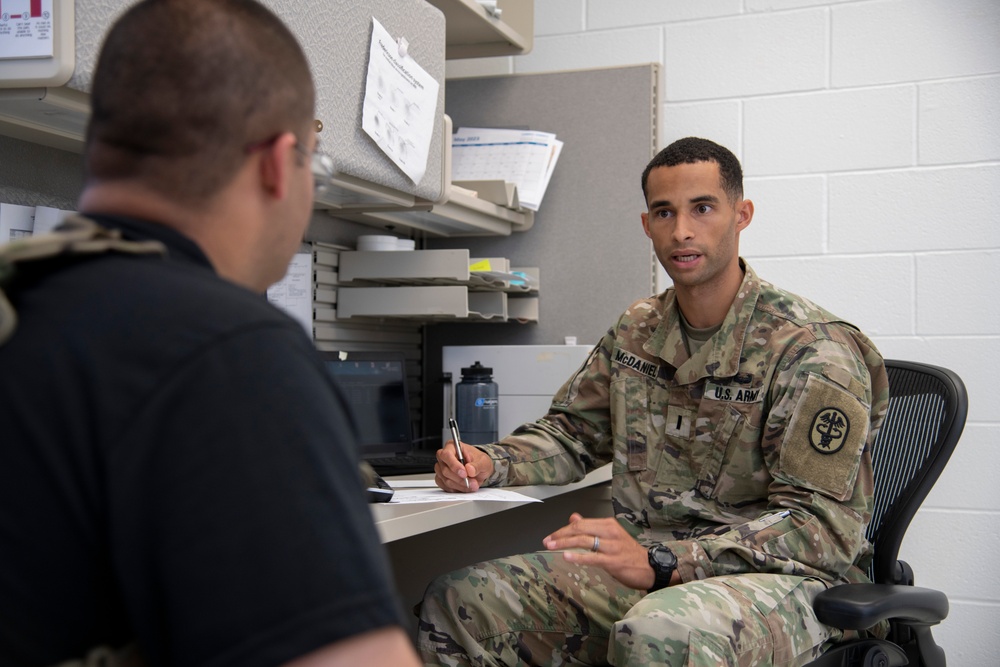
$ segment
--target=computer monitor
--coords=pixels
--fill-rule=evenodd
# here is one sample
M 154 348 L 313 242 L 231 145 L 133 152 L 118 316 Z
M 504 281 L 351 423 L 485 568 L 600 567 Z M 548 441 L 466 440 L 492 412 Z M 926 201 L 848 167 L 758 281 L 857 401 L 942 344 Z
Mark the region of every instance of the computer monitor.
M 341 389 L 359 431 L 362 458 L 383 457 L 407 452 L 413 447 L 411 421 L 406 380 L 406 361 L 402 352 L 385 352 L 354 351 L 350 352 L 322 352 L 326 366 Z

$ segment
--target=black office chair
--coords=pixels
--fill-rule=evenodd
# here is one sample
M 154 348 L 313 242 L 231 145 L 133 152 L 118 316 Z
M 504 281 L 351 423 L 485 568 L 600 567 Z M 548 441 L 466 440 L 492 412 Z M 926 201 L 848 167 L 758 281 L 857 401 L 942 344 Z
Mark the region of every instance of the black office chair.
M 872 584 L 844 584 L 820 593 L 813 604 L 820 622 L 843 629 L 862 630 L 887 620 L 891 626 L 886 640 L 865 639 L 841 643 L 810 663 L 808 667 L 896 667 L 904 665 L 945 667 L 944 651 L 934 643 L 930 628 L 946 618 L 949 606 L 945 593 L 915 586 L 912 568 L 898 557 L 899 548 L 909 523 L 941 473 L 960 438 L 967 415 L 967 393 L 963 381 L 951 370 L 915 362 L 886 360 L 891 396 L 885 420 L 874 442 L 872 451 L 875 479 L 875 504 L 867 535 L 874 548 L 874 559 L 869 572 Z

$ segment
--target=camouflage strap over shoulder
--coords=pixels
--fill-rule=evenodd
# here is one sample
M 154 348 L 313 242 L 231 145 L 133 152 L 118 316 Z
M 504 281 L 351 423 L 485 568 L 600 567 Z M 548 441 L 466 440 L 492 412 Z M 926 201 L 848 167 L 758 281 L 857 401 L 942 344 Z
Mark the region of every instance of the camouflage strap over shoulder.
M 4 293 L 4 289 L 11 284 L 18 271 L 19 266 L 32 262 L 56 258 L 116 252 L 135 254 L 166 254 L 166 247 L 158 241 L 130 241 L 123 239 L 120 231 L 108 229 L 85 217 L 75 215 L 68 218 L 52 233 L 24 238 L 0 245 L 0 345 L 4 344 L 13 334 L 17 324 L 17 315 L 9 299 Z

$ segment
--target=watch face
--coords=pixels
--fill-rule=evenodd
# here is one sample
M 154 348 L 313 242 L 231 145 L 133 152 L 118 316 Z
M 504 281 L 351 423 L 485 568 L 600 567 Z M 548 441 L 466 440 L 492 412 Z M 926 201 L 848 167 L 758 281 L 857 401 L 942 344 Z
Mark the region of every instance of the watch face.
M 677 564 L 676 556 L 670 550 L 665 547 L 660 546 L 651 550 L 651 555 L 657 566 L 662 569 L 674 569 Z
M 652 592 L 669 586 L 672 577 L 677 568 L 677 560 L 675 554 L 668 548 L 662 545 L 657 545 L 649 549 L 649 563 L 654 572 L 655 578 L 653 586 L 649 590 Z

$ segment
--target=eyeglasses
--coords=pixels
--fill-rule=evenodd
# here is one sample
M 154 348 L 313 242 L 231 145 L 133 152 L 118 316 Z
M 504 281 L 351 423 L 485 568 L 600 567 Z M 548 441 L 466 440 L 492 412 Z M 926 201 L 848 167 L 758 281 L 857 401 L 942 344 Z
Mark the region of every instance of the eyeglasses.
M 318 139 L 312 152 L 310 151 L 297 139 L 293 146 L 294 150 L 308 160 L 314 180 L 314 198 L 318 198 L 330 188 L 335 171 L 334 163 L 331 157 L 319 152 L 320 143 Z M 274 143 L 282 134 L 278 134 L 274 136 L 259 142 L 251 143 L 245 147 L 245 153 L 250 154 L 268 147 Z
M 320 197 L 330 189 L 335 173 L 335 168 L 333 160 L 330 156 L 320 153 L 315 149 L 310 158 L 312 175 L 314 179 L 314 200 Z

